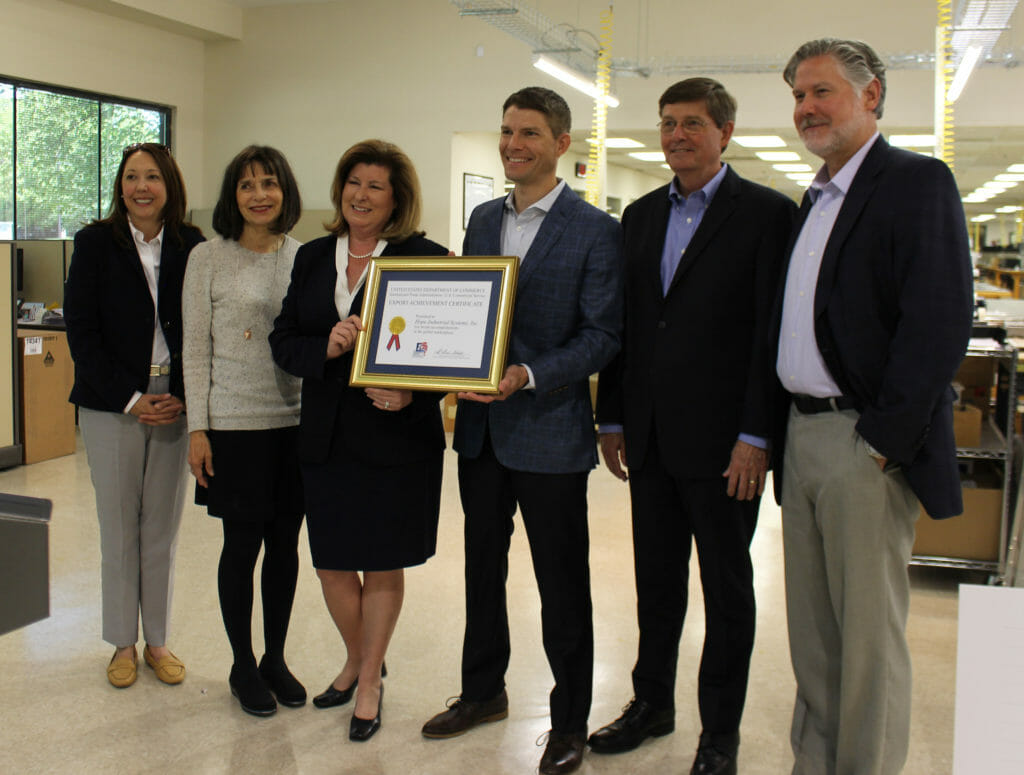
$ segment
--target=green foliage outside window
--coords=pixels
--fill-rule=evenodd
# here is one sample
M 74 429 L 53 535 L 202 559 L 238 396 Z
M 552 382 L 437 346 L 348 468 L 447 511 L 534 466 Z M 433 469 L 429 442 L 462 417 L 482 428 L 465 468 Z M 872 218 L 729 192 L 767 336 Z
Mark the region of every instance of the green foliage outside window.
M 115 174 L 125 145 L 140 142 L 166 143 L 168 111 L 58 92 L 8 83 L 0 83 L 0 239 L 37 239 L 70 237 L 87 222 L 108 213 Z

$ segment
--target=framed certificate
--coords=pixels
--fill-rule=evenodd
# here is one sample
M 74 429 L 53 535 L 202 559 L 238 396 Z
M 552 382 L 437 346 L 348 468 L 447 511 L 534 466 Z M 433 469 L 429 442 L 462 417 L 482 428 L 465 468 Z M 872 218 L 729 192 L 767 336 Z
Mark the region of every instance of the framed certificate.
M 504 369 L 517 281 L 518 261 L 517 257 L 449 257 L 386 257 L 373 259 L 368 268 L 361 318 L 364 328 L 356 340 L 350 385 L 453 392 L 466 391 L 496 395 Z

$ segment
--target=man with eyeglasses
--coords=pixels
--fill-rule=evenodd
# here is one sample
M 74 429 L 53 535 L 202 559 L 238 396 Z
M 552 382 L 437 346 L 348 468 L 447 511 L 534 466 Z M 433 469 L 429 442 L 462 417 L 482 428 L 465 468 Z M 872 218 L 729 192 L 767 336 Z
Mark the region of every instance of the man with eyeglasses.
M 621 354 L 600 374 L 597 408 L 602 454 L 611 472 L 630 484 L 639 631 L 638 659 L 632 673 L 634 696 L 621 717 L 590 736 L 593 752 L 616 753 L 634 749 L 647 738 L 674 731 L 675 682 L 679 642 L 685 615 L 691 542 L 696 541 L 704 595 L 706 632 L 697 688 L 702 727 L 691 774 L 736 773 L 740 721 L 745 698 L 754 633 L 755 606 L 749 550 L 766 475 L 771 418 L 772 353 L 767 330 L 782 259 L 796 208 L 790 198 L 744 179 L 720 160 L 734 129 L 736 102 L 719 82 L 706 78 L 691 78 L 670 86 L 659 100 L 661 145 L 675 178 L 627 207 L 622 219 L 626 265 L 626 323 Z

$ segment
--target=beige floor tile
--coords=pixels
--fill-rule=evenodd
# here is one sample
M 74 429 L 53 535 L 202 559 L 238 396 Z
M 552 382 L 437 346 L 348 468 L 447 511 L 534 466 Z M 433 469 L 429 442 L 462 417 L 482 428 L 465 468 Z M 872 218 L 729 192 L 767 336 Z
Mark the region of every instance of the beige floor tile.
M 260 720 L 241 712 L 225 681 L 232 661 L 217 606 L 216 567 L 221 538 L 219 522 L 188 505 L 180 537 L 170 648 L 187 664 L 188 678 L 179 686 L 164 686 L 143 666 L 135 686 L 118 691 L 107 684 L 104 669 L 113 649 L 100 640 L 100 576 L 96 517 L 86 458 L 81 450 L 73 456 L 0 472 L 0 491 L 51 498 L 51 617 L 0 639 L 0 771 L 7 773 L 350 773 L 354 775 L 413 775 L 535 772 L 542 749 L 534 744 L 548 728 L 547 697 L 552 682 L 541 647 L 538 599 L 523 530 L 514 534 L 508 587 L 513 649 L 508 676 L 510 718 L 448 741 L 424 741 L 419 726 L 458 692 L 463 613 L 462 516 L 457 496 L 454 455 L 447 457 L 438 554 L 424 566 L 408 570 L 406 604 L 390 650 L 382 731 L 365 745 L 346 739 L 351 706 L 329 710 L 281 708 L 275 717 Z M 636 633 L 627 488 L 601 469 L 590 480 L 592 568 L 596 636 L 595 693 L 590 725 L 593 729 L 615 718 L 631 695 L 629 674 L 635 654 Z M 788 725 L 794 686 L 787 654 L 779 510 L 766 498 L 753 548 L 759 608 L 758 633 L 742 736 L 740 771 L 746 775 L 774 775 L 789 771 Z M 915 669 L 914 715 L 908 775 L 937 775 L 951 770 L 958 582 L 973 578 L 948 570 L 915 570 L 909 630 Z M 696 709 L 696 668 L 704 629 L 699 585 L 691 585 L 691 607 L 680 650 L 676 732 L 626 755 L 587 755 L 581 773 L 688 773 L 700 727 Z M 342 664 L 345 649 L 324 608 L 302 531 L 300 578 L 287 653 L 290 666 L 312 696 L 326 687 Z M 261 633 L 257 602 L 253 633 Z

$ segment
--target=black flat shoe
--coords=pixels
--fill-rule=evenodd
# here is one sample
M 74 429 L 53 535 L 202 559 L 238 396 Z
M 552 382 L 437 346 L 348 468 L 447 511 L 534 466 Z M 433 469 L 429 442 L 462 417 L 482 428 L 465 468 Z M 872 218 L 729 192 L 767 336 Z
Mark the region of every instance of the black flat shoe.
M 375 718 L 371 720 L 362 719 L 353 714 L 350 724 L 349 737 L 350 741 L 364 742 L 370 739 L 381 727 L 381 719 L 382 703 L 384 688 L 382 683 L 379 698 L 377 714 Z
M 237 698 L 243 711 L 255 716 L 265 717 L 273 715 L 277 709 L 277 704 L 269 689 L 264 683 L 259 671 L 254 666 L 246 670 L 233 664 L 229 677 L 229 684 L 232 695 Z
M 276 697 L 277 702 L 288 707 L 300 707 L 305 704 L 307 696 L 305 688 L 290 672 L 283 660 L 275 662 L 264 656 L 261 660 L 258 669 L 265 683 Z
M 336 689 L 332 682 L 325 691 L 314 697 L 312 701 L 314 706 L 321 709 L 331 708 L 346 704 L 352 699 L 358 682 L 358 678 L 352 682 L 350 686 L 343 690 Z M 387 676 L 387 671 L 386 664 L 383 664 L 381 674 L 382 678 Z

